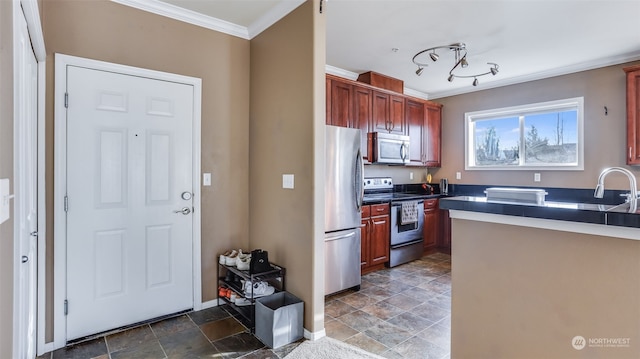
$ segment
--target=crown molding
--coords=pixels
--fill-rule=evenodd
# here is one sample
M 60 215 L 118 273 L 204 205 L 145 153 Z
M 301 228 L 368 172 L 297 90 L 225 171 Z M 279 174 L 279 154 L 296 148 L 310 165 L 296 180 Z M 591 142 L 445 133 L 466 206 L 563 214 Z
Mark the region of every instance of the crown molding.
M 250 40 L 249 32 L 248 28 L 209 16 L 204 15 L 199 13 L 156 0 L 112 0 L 110 1 L 145 11 L 191 24 L 245 39 Z
M 350 80 L 356 81 L 359 75 L 357 73 L 346 70 L 326 64 L 325 67 L 325 73 L 349 79 Z
M 640 60 L 640 51 L 635 53 L 616 56 L 606 58 L 557 68 L 532 74 L 520 76 L 502 80 L 493 81 L 484 85 L 476 87 L 469 86 L 448 91 L 433 92 L 429 94 L 430 99 L 434 99 L 447 97 L 511 85 L 534 81 L 554 77 L 615 65 Z

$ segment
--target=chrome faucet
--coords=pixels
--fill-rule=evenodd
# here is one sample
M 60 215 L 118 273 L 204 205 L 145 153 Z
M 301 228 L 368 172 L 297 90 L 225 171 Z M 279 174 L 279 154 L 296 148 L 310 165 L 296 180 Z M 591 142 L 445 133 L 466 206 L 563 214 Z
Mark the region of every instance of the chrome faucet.
M 624 168 L 616 167 L 610 167 L 602 171 L 598 179 L 598 182 L 594 192 L 594 198 L 603 198 L 605 188 L 604 187 L 604 180 L 606 176 L 610 173 L 615 172 L 620 172 L 626 175 L 629 179 L 630 191 L 626 202 L 630 202 L 630 207 L 629 212 L 635 212 L 637 208 L 638 191 L 637 190 L 637 182 L 635 177 L 633 173 L 628 170 Z

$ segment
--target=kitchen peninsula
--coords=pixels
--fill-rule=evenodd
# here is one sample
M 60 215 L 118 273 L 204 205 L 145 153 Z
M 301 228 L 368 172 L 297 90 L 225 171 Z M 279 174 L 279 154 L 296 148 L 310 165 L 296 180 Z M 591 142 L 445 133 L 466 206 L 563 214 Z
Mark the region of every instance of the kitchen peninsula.
M 640 229 L 638 225 L 640 214 L 625 212 L 624 206 L 559 203 L 550 202 L 543 206 L 486 202 L 484 197 L 463 196 L 440 199 L 440 208 L 449 210 L 452 221 L 452 313 L 451 358 L 640 358 Z

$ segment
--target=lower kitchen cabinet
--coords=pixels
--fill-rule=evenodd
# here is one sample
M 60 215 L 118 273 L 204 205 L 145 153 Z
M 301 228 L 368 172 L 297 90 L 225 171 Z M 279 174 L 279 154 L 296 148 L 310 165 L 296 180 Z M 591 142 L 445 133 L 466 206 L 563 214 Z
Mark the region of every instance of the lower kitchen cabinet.
M 365 205 L 362 208 L 361 241 L 361 272 L 362 274 L 383 268 L 385 263 L 389 261 L 390 231 L 390 206 L 388 202 L 383 204 Z
M 439 240 L 437 244 L 439 250 L 451 254 L 451 221 L 448 210 L 440 210 L 440 229 Z
M 438 237 L 440 236 L 440 215 L 438 205 L 438 198 L 434 199 L 424 199 L 424 217 L 423 236 L 423 240 L 424 250 L 427 251 L 433 249 L 437 246 Z

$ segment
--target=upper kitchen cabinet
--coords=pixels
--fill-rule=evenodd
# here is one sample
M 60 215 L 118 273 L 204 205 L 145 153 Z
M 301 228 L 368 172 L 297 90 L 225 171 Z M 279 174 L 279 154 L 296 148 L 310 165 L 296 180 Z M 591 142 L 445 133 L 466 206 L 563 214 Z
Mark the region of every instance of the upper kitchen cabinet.
M 432 167 L 440 167 L 441 150 L 441 105 L 433 102 L 409 98 L 406 101 L 405 123 L 407 134 L 410 138 L 410 148 L 409 153 L 410 165 L 416 165 Z
M 357 85 L 347 80 L 337 78 L 327 75 L 326 86 L 327 86 L 326 95 L 326 124 L 331 125 L 352 128 L 356 128 L 361 130 L 361 148 L 363 159 L 368 160 L 368 150 L 367 133 L 370 132 L 372 105 L 372 90 L 366 87 Z
M 353 121 L 351 127 L 361 129 L 361 151 L 364 160 L 369 160 L 369 154 L 367 133 L 371 131 L 372 105 L 372 90 L 363 86 L 353 85 L 353 90 L 352 94 L 353 98 Z
M 327 115 L 326 124 L 331 125 L 345 127 L 352 127 L 352 99 L 353 85 L 338 80 L 332 79 L 330 81 L 330 89 L 326 93 L 330 96 L 327 100 Z
M 407 134 L 410 138 L 409 159 L 410 160 L 409 164 L 416 165 L 424 165 L 425 159 L 425 152 L 427 144 L 426 137 L 426 121 L 425 106 L 423 102 L 411 99 L 406 99 L 405 109 L 406 113 L 405 116 Z
M 627 165 L 640 165 L 640 65 L 633 66 L 624 68 L 627 78 L 627 100 L 626 98 L 627 106 Z
M 424 154 L 424 165 L 430 167 L 441 167 L 441 149 L 442 105 L 430 102 L 427 102 L 425 106 L 426 108 L 426 132 L 425 130 L 426 144 Z
M 402 96 L 392 95 L 388 93 L 374 90 L 373 93 L 373 111 L 372 109 L 373 127 L 373 131 L 384 131 L 390 133 L 403 135 L 405 134 L 404 123 L 404 99 Z
M 406 96 L 402 94 L 403 86 L 402 81 L 371 72 L 359 75 L 358 82 L 331 75 L 326 75 L 326 123 L 330 125 L 361 129 L 361 150 L 366 163 L 372 150 L 368 147 L 367 132 L 382 132 L 410 136 L 410 147 L 409 151 L 410 165 L 440 167 L 441 129 L 441 111 L 442 105 L 426 100 Z

